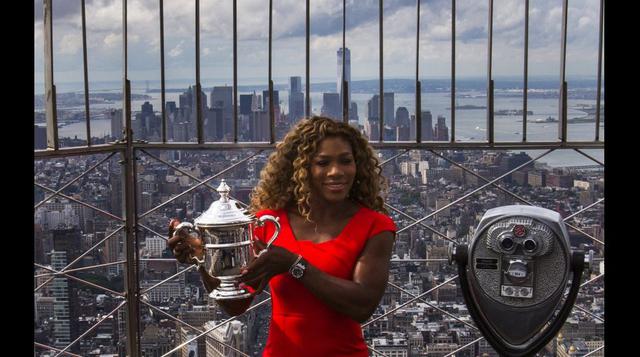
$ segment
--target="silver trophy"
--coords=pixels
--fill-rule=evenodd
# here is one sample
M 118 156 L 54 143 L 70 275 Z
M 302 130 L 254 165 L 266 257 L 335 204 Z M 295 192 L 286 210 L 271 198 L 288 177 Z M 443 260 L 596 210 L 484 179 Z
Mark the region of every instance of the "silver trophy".
M 275 231 L 268 241 L 266 251 L 277 237 L 280 231 L 280 225 L 277 218 L 270 215 L 265 215 L 258 218 L 249 213 L 234 200 L 229 198 L 230 188 L 223 179 L 217 190 L 220 195 L 220 199 L 212 203 L 210 207 L 201 215 L 194 220 L 194 224 L 187 222 L 180 223 L 176 228 L 174 235 L 185 230 L 192 236 L 196 235 L 204 244 L 204 260 L 199 259 L 195 256 L 190 257 L 191 261 L 198 266 L 203 266 L 206 273 L 212 277 L 220 280 L 219 286 L 210 292 L 209 296 L 222 306 L 227 305 L 234 300 L 248 300 L 252 294 L 244 287 L 239 286 L 240 269 L 249 264 L 254 255 L 251 246 L 254 227 L 263 226 L 267 220 L 275 224 Z

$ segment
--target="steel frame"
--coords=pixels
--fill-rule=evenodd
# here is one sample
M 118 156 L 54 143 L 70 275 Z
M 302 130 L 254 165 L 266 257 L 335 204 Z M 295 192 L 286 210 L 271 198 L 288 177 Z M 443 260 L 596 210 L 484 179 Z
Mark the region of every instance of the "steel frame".
M 200 330 L 140 299 L 141 295 L 191 269 L 187 268 L 153 286 L 141 291 L 138 280 L 138 261 L 171 260 L 137 258 L 137 230 L 142 228 L 164 238 L 161 234 L 139 222 L 147 215 L 202 185 L 214 189 L 208 182 L 266 149 L 275 149 L 274 126 L 274 112 L 272 100 L 269 107 L 270 142 L 238 143 L 237 82 L 237 0 L 233 0 L 233 143 L 206 143 L 203 136 L 203 121 L 200 102 L 200 21 L 199 0 L 195 0 L 197 121 L 197 143 L 167 142 L 165 100 L 164 29 L 164 1 L 159 0 L 160 50 L 161 61 L 162 143 L 134 140 L 131 124 L 131 107 L 130 84 L 127 71 L 127 0 L 123 0 L 123 103 L 125 126 L 123 139 L 107 144 L 93 145 L 91 141 L 86 30 L 85 0 L 81 1 L 83 65 L 87 146 L 60 148 L 57 127 L 56 89 L 54 79 L 52 0 L 43 0 L 45 87 L 47 123 L 47 149 L 34 151 L 35 160 L 104 153 L 109 155 L 56 191 L 34 182 L 35 186 L 52 193 L 33 207 L 37 209 L 55 196 L 63 197 L 123 223 L 125 223 L 89 249 L 78 258 L 59 271 L 39 264 L 33 265 L 53 272 L 33 276 L 38 277 L 51 276 L 46 282 L 35 288 L 34 293 L 57 276 L 64 276 L 127 298 L 110 313 L 62 350 L 34 342 L 34 346 L 58 351 L 57 356 L 62 354 L 75 355 L 65 351 L 94 329 L 108 316 L 127 304 L 127 349 L 129 356 L 141 356 L 139 341 L 140 331 L 138 320 L 140 302 L 201 333 L 186 344 L 233 320 L 229 319 L 206 331 Z M 386 160 L 384 164 L 413 149 L 430 151 L 487 183 L 422 218 L 417 219 L 388 204 L 386 206 L 413 221 L 397 232 L 401 232 L 419 224 L 442 238 L 457 243 L 422 222 L 426 219 L 492 185 L 528 205 L 525 199 L 499 186 L 496 182 L 522 167 L 557 149 L 572 149 L 602 166 L 602 162 L 585 153 L 580 149 L 605 149 L 599 133 L 601 97 L 604 1 L 600 0 L 595 140 L 582 142 L 567 141 L 567 84 L 565 76 L 568 0 L 563 0 L 562 15 L 562 27 L 558 141 L 540 142 L 528 142 L 526 120 L 528 71 L 529 0 L 525 4 L 523 120 L 523 142 L 495 142 L 493 126 L 493 83 L 492 72 L 493 0 L 489 0 L 488 34 L 487 124 L 487 142 L 459 142 L 455 137 L 456 25 L 456 0 L 451 0 L 452 17 L 451 26 L 451 137 L 449 142 L 422 142 L 420 132 L 421 83 L 419 77 L 420 0 L 416 0 L 417 16 L 416 43 L 416 114 L 418 128 L 416 142 L 383 142 L 384 91 L 383 87 L 383 0 L 379 0 L 379 84 L 380 136 L 378 142 L 372 140 L 371 145 L 377 149 L 404 149 L 402 153 Z M 91 205 L 63 194 L 64 190 L 117 153 L 122 158 L 124 185 L 125 217 L 118 217 Z M 197 181 L 196 185 L 142 214 L 136 214 L 135 185 L 137 152 L 143 153 Z M 547 149 L 545 153 L 493 180 L 489 180 L 434 151 L 452 149 L 502 150 L 515 149 Z M 148 149 L 181 150 L 221 150 L 258 149 L 255 153 L 232 166 L 204 180 L 200 179 L 149 153 Z M 73 269 L 68 269 L 84 256 L 122 230 L 126 232 L 126 260 Z M 76 277 L 68 273 L 123 263 L 126 269 L 125 293 L 119 293 Z M 306 0 L 306 52 L 305 115 L 310 116 L 310 78 L 309 73 L 310 1 Z M 409 304 L 423 299 L 425 295 L 456 279 L 456 275 L 432 289 L 417 296 L 390 282 L 391 286 L 412 296 L 411 300 L 365 323 L 363 327 Z M 269 0 L 269 94 L 273 99 L 273 83 L 271 75 L 272 4 Z M 346 2 L 343 1 L 342 17 L 343 81 L 345 85 Z M 605 200 L 601 199 L 565 218 L 565 222 L 601 203 Z M 405 259 L 392 262 L 442 261 L 438 259 Z M 451 314 L 427 302 L 430 306 L 466 324 L 470 325 Z M 250 307 L 248 311 L 255 309 L 271 299 L 268 298 Z M 348 103 L 343 108 L 343 120 L 348 121 Z M 604 243 L 567 223 L 571 227 L 603 245 Z M 479 341 L 482 337 L 448 354 L 453 354 Z M 585 286 L 605 276 L 601 275 L 580 285 Z M 370 346 L 370 350 L 377 354 L 384 355 Z M 178 350 L 182 344 L 165 355 Z M 235 347 L 222 343 L 238 352 Z M 588 353 L 593 354 L 605 346 Z

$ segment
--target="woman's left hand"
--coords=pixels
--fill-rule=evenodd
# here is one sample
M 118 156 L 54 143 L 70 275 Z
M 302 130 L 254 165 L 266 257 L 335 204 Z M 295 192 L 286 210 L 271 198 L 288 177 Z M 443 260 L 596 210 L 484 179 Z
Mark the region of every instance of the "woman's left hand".
M 297 255 L 282 247 L 271 245 L 268 250 L 263 252 L 266 248 L 266 244 L 259 240 L 255 240 L 254 245 L 261 254 L 247 266 L 241 269 L 241 275 L 238 281 L 252 287 L 256 287 L 252 294 L 257 296 L 264 289 L 272 277 L 282 273 L 286 273 L 297 258 Z

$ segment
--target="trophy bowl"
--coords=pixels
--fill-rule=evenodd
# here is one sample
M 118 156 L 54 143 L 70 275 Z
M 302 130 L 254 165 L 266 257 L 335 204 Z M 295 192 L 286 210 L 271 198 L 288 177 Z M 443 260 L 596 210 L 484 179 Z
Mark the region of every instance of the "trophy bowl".
M 203 260 L 194 255 L 189 259 L 212 278 L 219 280 L 219 285 L 209 293 L 209 297 L 216 301 L 226 312 L 233 316 L 243 313 L 249 306 L 252 300 L 252 293 L 244 286 L 240 286 L 238 279 L 240 275 L 241 268 L 249 264 L 254 258 L 252 243 L 255 227 L 263 226 L 267 220 L 275 224 L 275 232 L 266 245 L 269 247 L 277 237 L 280 231 L 280 225 L 276 217 L 265 215 L 258 218 L 241 207 L 237 201 L 229 198 L 230 188 L 223 179 L 217 190 L 220 195 L 220 199 L 213 202 L 207 210 L 194 220 L 194 224 L 184 222 L 176 227 L 176 235 L 180 229 L 187 229 L 190 233 L 195 233 L 204 244 L 204 251 Z

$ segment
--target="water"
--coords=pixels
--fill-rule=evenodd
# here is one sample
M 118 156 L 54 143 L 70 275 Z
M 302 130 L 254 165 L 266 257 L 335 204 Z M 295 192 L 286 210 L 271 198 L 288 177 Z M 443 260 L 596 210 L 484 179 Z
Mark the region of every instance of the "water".
M 481 142 L 486 140 L 486 109 L 476 109 L 466 110 L 456 109 L 456 141 L 465 142 Z M 523 125 L 521 115 L 515 116 L 495 116 L 494 123 L 495 128 L 494 133 L 496 142 L 518 142 L 522 141 Z M 428 92 L 422 94 L 422 111 L 431 111 L 433 125 L 440 114 L 444 117 L 451 136 L 450 108 L 451 101 L 449 92 Z M 532 96 L 528 101 L 528 110 L 534 113 L 527 116 L 530 121 L 549 117 L 558 118 L 558 97 L 537 98 Z M 90 110 L 92 114 L 91 127 L 92 136 L 102 137 L 110 134 L 110 120 L 100 114 L 104 111 L 112 108 L 121 109 L 121 102 L 100 104 L 92 104 Z M 551 166 L 566 166 L 591 165 L 595 163 L 573 150 L 559 150 L 539 160 Z M 556 141 L 558 136 L 558 123 L 537 123 L 527 122 L 527 142 L 546 141 Z M 595 137 L 595 123 L 569 123 L 568 128 L 568 141 L 593 141 Z M 513 95 L 513 90 L 496 90 L 495 110 L 509 109 L 522 110 L 522 96 Z M 486 106 L 486 91 L 475 88 L 470 90 L 457 90 L 457 106 L 463 105 Z M 149 101 L 157 112 L 161 107 L 161 97 L 159 92 L 146 92 L 145 88 L 135 88 L 131 91 L 135 94 L 146 94 L 152 98 L 148 100 L 132 100 L 132 112 L 138 112 L 145 101 Z M 86 125 L 83 121 L 67 124 L 59 128 L 59 136 L 84 138 L 86 134 Z M 352 93 L 352 101 L 356 102 L 360 124 L 364 124 L 367 116 L 367 103 L 375 93 Z M 411 93 L 394 93 L 394 110 L 402 106 L 406 107 L 411 115 L 415 114 L 415 95 Z M 593 105 L 596 101 L 585 99 L 569 99 L 567 115 L 569 119 L 583 117 L 587 114 L 575 108 L 581 104 Z M 322 92 L 311 91 L 312 113 L 319 113 L 322 105 Z M 288 92 L 280 89 L 279 94 L 282 112 L 288 112 Z M 604 161 L 604 150 L 587 150 L 586 152 L 600 161 Z M 165 100 L 178 102 L 180 92 L 165 92 Z M 523 150 L 533 157 L 539 155 L 543 151 Z M 604 126 L 601 120 L 600 129 L 600 140 L 604 140 Z M 61 109 L 83 111 L 84 107 L 60 108 Z M 238 94 L 249 94 L 253 91 L 239 91 Z M 115 89 L 100 92 L 119 92 Z M 261 94 L 261 90 L 255 92 Z

